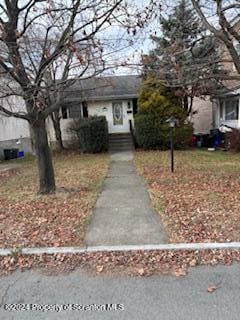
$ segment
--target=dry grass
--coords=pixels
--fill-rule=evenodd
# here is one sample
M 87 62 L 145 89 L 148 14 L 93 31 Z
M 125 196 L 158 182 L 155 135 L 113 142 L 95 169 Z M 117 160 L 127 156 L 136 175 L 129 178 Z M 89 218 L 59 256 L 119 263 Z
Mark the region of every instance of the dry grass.
M 169 152 L 137 152 L 135 162 L 139 173 L 143 175 L 148 183 L 150 193 L 154 206 L 161 216 L 169 237 L 169 242 L 179 242 L 240 241 L 240 159 L 240 155 L 222 152 L 197 151 L 177 151 L 175 154 L 176 166 L 176 170 L 173 175 L 170 171 L 170 165 Z
M 56 155 L 54 158 L 54 163 L 57 187 L 57 191 L 55 195 L 47 196 L 37 196 L 37 172 L 35 159 L 30 157 L 24 160 L 20 159 L 16 161 L 11 162 L 11 164 L 22 164 L 15 170 L 10 171 L 8 175 L 4 174 L 0 177 L 1 184 L 0 189 L 0 247 L 49 246 L 79 245 L 83 243 L 86 226 L 90 218 L 91 211 L 94 206 L 104 178 L 108 168 L 109 160 L 108 155 L 81 155 L 73 153 L 67 153 L 62 155 Z

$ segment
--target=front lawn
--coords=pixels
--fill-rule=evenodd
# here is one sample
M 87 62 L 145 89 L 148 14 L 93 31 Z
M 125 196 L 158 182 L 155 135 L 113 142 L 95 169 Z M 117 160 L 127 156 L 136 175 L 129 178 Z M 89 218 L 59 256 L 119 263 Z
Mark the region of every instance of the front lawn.
M 20 159 L 9 163 L 18 166 L 10 171 L 5 171 L 0 174 L 0 248 L 10 247 L 57 246 L 82 245 L 86 227 L 90 217 L 91 211 L 94 206 L 104 178 L 108 168 L 109 160 L 108 155 L 82 155 L 71 153 L 54 156 L 54 164 L 56 176 L 57 190 L 56 195 L 46 196 L 37 196 L 37 170 L 34 158 Z
M 234 154 L 219 151 L 215 152 L 200 150 L 194 151 L 176 151 L 175 154 L 176 169 L 174 175 L 170 171 L 170 159 L 169 152 L 152 151 L 148 152 L 141 151 L 136 153 L 135 162 L 138 171 L 147 181 L 151 198 L 154 206 L 161 216 L 164 226 L 169 238 L 169 242 L 175 243 L 184 242 L 217 242 L 240 241 L 240 154 Z

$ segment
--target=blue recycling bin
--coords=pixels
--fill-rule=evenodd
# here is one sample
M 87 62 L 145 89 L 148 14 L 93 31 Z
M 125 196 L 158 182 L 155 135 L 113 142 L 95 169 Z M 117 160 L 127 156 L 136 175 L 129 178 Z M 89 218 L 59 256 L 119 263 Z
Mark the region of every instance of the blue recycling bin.
M 21 158 L 25 156 L 23 155 L 25 155 L 23 150 L 20 150 L 18 153 L 18 157 Z

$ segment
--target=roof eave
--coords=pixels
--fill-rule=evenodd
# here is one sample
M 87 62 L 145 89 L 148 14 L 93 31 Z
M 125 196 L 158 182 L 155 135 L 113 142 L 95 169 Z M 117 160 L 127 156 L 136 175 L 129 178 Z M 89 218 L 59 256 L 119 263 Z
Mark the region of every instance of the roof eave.
M 77 102 L 86 101 L 91 102 L 115 100 L 124 100 L 138 98 L 138 94 L 129 94 L 127 95 L 121 95 L 103 96 L 99 96 L 83 97 L 67 98 L 63 101 L 68 102 Z

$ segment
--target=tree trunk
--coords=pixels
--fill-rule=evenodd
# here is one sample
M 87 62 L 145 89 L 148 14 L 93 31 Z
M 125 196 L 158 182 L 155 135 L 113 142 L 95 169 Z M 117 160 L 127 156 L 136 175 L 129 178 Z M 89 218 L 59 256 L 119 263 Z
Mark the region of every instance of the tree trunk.
M 54 171 L 53 166 L 52 160 L 51 151 L 48 144 L 48 140 L 46 128 L 45 119 L 39 119 L 32 123 L 31 122 L 31 127 L 33 135 L 35 149 L 37 160 L 39 175 L 39 194 L 47 194 L 54 193 L 56 188 L 55 183 Z
M 57 148 L 60 152 L 61 151 L 64 149 L 64 145 L 63 145 L 61 129 L 60 124 L 59 110 L 51 114 L 51 118 L 52 120 L 55 133 L 55 136 L 57 144 Z

